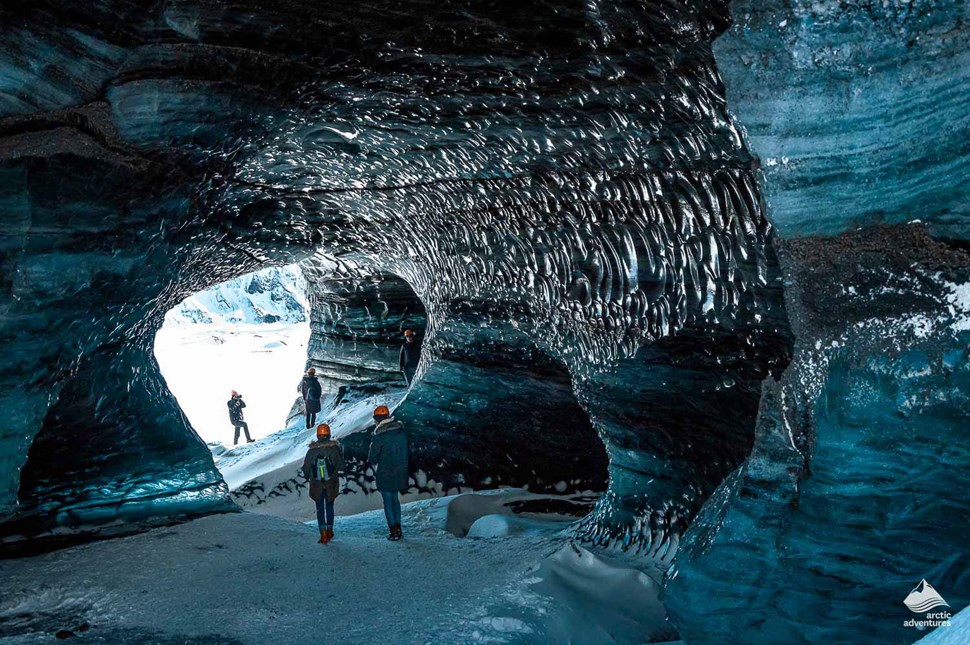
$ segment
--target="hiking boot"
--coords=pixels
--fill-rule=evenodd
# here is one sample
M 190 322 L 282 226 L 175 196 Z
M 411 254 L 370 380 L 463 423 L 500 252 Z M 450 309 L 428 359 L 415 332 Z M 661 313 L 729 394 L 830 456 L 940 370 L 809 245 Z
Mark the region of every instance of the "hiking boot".
M 320 530 L 320 538 L 318 542 L 320 544 L 326 544 L 329 540 L 327 536 L 327 532 L 325 529 L 321 529 L 323 530 Z
M 326 530 L 327 534 L 327 541 L 328 543 L 333 540 L 334 536 L 334 532 L 332 528 L 329 528 Z
M 403 539 L 403 535 L 402 528 L 400 524 L 399 524 L 395 527 L 397 538 L 400 539 L 398 540 Z

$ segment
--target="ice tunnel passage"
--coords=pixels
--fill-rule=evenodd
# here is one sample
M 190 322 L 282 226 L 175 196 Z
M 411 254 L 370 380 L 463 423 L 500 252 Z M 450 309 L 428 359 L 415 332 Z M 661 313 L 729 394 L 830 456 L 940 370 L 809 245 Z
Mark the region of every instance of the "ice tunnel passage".
M 624 1 L 594 10 L 586 3 L 523 3 L 515 9 L 420 1 L 408 17 L 354 4 L 327 9 L 326 20 L 304 5 L 253 8 L 246 3 L 152 5 L 142 13 L 117 0 L 51 25 L 40 8 L 19 7 L 11 17 L 25 53 L 41 60 L 64 52 L 43 46 L 54 27 L 85 35 L 72 45 L 81 53 L 56 76 L 18 67 L 35 91 L 7 98 L 3 123 L 2 200 L 14 209 L 4 259 L 6 317 L 18 323 L 3 359 L 3 400 L 12 414 L 3 434 L 4 481 L 0 502 L 5 536 L 22 535 L 24 518 L 35 518 L 37 530 L 101 520 L 225 509 L 227 491 L 158 374 L 147 343 L 167 309 L 191 292 L 261 266 L 308 259 L 314 252 L 400 276 L 413 287 L 429 310 L 429 340 L 451 373 L 441 380 L 465 379 L 467 365 L 515 373 L 524 362 L 538 375 L 535 388 L 572 389 L 610 456 L 609 489 L 583 529 L 586 538 L 642 549 L 671 540 L 751 445 L 761 379 L 784 368 L 791 348 L 779 271 L 750 153 L 727 112 L 710 42 L 726 24 L 724 6 L 689 0 L 655 5 Z M 29 444 L 41 431 L 57 444 L 84 437 L 57 489 L 16 496 Z M 401 414 L 426 415 L 442 427 L 473 425 L 479 418 L 421 404 L 416 390 Z M 510 442 L 529 399 L 499 410 Z M 132 16 L 121 33 L 102 26 L 114 15 Z M 541 416 L 550 432 L 559 432 L 557 417 Z
M 307 354 L 307 367 L 313 366 L 324 387 L 324 394 L 334 396 L 334 406 L 345 397 L 348 387 L 365 388 L 374 393 L 406 387 L 400 368 L 400 352 L 404 330 L 411 329 L 419 339 L 424 339 L 428 322 L 424 304 L 406 281 L 390 273 L 372 272 L 345 262 L 339 263 L 324 259 L 303 261 L 301 268 L 307 282 L 307 295 L 310 302 L 311 337 Z
M 190 293 L 261 267 L 327 258 L 404 280 L 428 307 L 430 349 L 439 353 L 399 411 L 427 428 L 424 460 L 451 455 L 436 480 L 488 478 L 502 446 L 529 449 L 564 425 L 548 408 L 526 419 L 535 401 L 577 405 L 606 455 L 599 463 L 609 488 L 579 531 L 582 538 L 676 559 L 665 580 L 665 607 L 685 642 L 911 641 L 898 599 L 925 577 L 956 607 L 967 606 L 967 496 L 960 476 L 966 469 L 970 259 L 966 256 L 970 121 L 967 111 L 970 36 L 964 3 L 947 0 L 697 0 L 492 3 L 418 0 L 406 3 L 258 3 L 251 0 L 101 0 L 85 3 L 0 3 L 0 362 L 0 535 L 5 540 L 230 509 L 230 494 L 157 373 L 148 345 L 165 311 Z M 53 486 L 41 486 L 24 466 L 29 451 L 59 459 Z M 525 458 L 582 470 L 572 450 L 544 448 Z M 471 431 L 484 418 L 504 433 L 493 446 Z M 760 188 L 770 196 L 782 245 L 765 219 Z M 534 475 L 546 484 L 564 476 L 559 467 Z M 744 138 L 728 113 L 724 96 L 749 135 Z M 453 467 L 472 451 L 471 469 Z M 765 164 L 759 189 L 755 152 Z
M 343 445 L 349 466 L 343 494 L 338 500 L 337 514 L 356 512 L 379 505 L 372 474 L 365 464 L 369 440 L 370 411 L 379 403 L 397 407 L 395 414 L 407 425 L 411 439 L 411 498 L 507 486 L 524 487 L 533 492 L 571 493 L 601 492 L 607 485 L 607 458 L 603 445 L 575 395 L 568 370 L 562 362 L 541 351 L 528 334 L 502 321 L 489 321 L 463 304 L 458 312 L 445 316 L 440 309 L 428 308 L 404 279 L 365 264 L 317 256 L 300 264 L 306 280 L 312 330 L 306 362 L 315 368 L 326 393 L 320 420 L 329 422 Z M 307 443 L 303 432 L 292 455 L 275 459 L 284 466 L 256 474 L 255 463 L 264 464 L 271 447 L 241 458 L 217 456 L 217 463 L 232 491 L 232 498 L 244 509 L 298 519 L 310 512 L 305 504 L 292 501 L 306 485 L 296 468 Z M 413 383 L 406 387 L 398 363 L 403 328 L 413 329 L 421 340 L 423 363 Z M 303 408 L 296 405 L 289 428 L 301 429 Z

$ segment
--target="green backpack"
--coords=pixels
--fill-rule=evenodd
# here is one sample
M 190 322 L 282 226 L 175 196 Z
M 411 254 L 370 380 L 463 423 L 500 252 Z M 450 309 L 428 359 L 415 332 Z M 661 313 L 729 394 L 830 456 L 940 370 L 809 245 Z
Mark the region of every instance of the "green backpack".
M 316 457 L 315 479 L 326 482 L 333 478 L 336 474 L 333 463 L 329 455 L 324 456 L 323 455 Z

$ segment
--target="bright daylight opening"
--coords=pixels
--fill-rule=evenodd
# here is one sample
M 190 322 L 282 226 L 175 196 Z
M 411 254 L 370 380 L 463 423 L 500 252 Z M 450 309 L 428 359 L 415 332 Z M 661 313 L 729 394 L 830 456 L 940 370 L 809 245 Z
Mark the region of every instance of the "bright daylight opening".
M 270 268 L 238 277 L 191 296 L 169 311 L 155 341 L 155 353 L 162 375 L 194 429 L 211 448 L 233 445 L 235 433 L 227 405 L 233 391 L 238 392 L 245 404 L 243 418 L 254 441 L 283 429 L 297 396 L 295 388 L 302 375 L 310 332 L 308 309 L 303 277 L 296 265 Z M 245 432 L 240 432 L 239 443 L 246 443 Z

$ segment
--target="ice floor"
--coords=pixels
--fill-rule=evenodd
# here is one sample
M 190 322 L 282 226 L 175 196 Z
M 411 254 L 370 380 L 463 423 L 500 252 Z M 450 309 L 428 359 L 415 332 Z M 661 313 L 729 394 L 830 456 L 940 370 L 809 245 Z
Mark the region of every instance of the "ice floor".
M 573 545 L 566 536 L 571 517 L 477 515 L 495 510 L 495 503 L 478 495 L 419 501 L 404 506 L 405 541 L 388 543 L 381 511 L 337 519 L 337 537 L 329 546 L 316 544 L 316 527 L 250 512 L 212 516 L 134 536 L 89 544 L 34 557 L 0 562 L 0 642 L 42 644 L 73 633 L 75 642 L 209 643 L 447 643 L 643 642 L 672 639 L 653 580 L 644 573 L 612 564 Z M 445 528 L 470 526 L 469 537 L 457 537 Z M 457 499 L 462 500 L 450 514 L 447 507 Z

